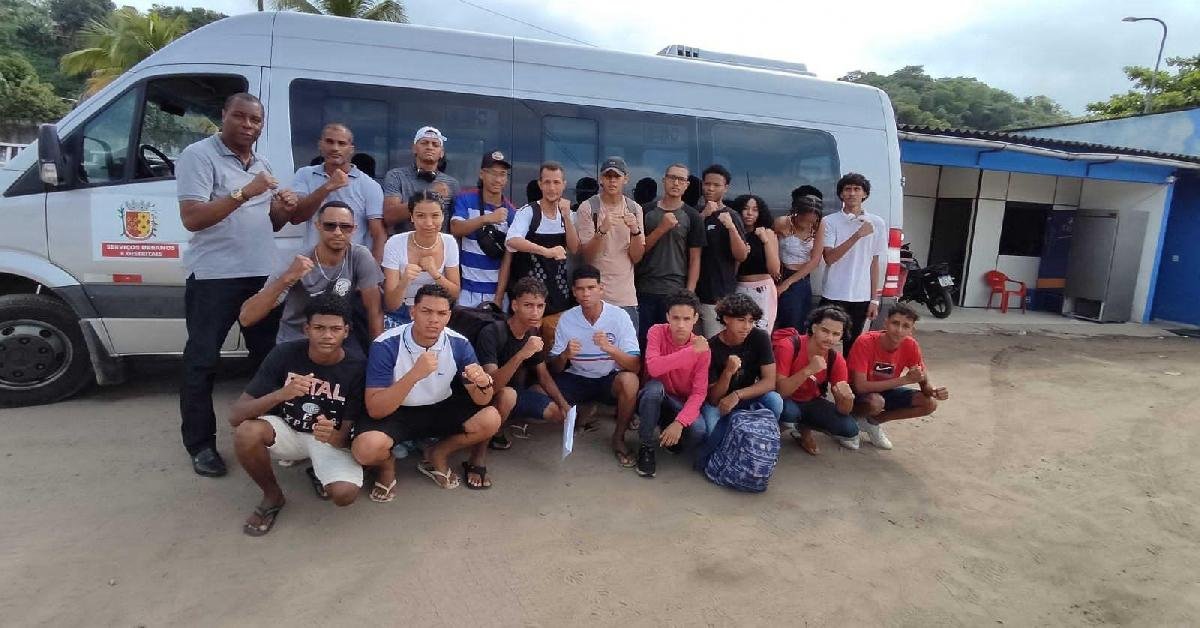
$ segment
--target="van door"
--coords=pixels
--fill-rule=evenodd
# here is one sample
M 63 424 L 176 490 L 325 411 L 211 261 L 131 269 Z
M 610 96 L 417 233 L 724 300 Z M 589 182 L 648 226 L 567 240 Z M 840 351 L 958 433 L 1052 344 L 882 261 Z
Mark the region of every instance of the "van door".
M 46 208 L 49 258 L 80 280 L 104 323 L 117 355 L 181 353 L 186 339 L 184 320 L 184 273 L 180 260 L 190 235 L 180 223 L 173 167 L 183 148 L 218 131 L 224 99 L 233 93 L 257 90 L 257 78 L 236 73 L 153 76 L 133 84 L 62 140 L 70 172 L 69 183 L 48 194 Z M 229 350 L 237 347 L 237 329 L 233 329 L 223 348 Z

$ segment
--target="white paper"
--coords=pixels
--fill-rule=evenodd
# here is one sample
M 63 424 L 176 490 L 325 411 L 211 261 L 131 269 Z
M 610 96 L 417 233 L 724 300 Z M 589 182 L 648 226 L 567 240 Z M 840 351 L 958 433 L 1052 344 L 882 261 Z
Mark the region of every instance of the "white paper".
M 563 425 L 563 434 L 562 457 L 563 460 L 572 452 L 573 446 L 573 438 L 577 415 L 577 406 L 571 406 L 566 415 Z

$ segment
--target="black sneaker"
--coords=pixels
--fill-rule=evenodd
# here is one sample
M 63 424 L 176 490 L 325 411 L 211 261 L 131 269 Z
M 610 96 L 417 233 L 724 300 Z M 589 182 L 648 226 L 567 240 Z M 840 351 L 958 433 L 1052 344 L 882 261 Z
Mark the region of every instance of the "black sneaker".
M 202 476 L 211 477 L 218 477 L 226 475 L 227 469 L 225 464 L 221 457 L 215 449 L 210 447 L 202 450 L 192 457 L 193 468 L 195 473 Z
M 638 450 L 636 471 L 640 477 L 652 478 L 655 476 L 656 470 L 655 448 L 642 445 Z

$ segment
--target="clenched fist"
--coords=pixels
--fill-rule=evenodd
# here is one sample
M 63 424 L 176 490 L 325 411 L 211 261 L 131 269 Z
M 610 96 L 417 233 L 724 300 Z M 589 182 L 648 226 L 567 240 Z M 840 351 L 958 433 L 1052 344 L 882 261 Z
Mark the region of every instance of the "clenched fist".
M 302 278 L 314 268 L 314 262 L 306 256 L 297 254 L 293 260 L 285 274 L 285 278 L 291 283 L 294 283 Z
M 489 387 L 492 383 L 492 379 L 478 363 L 473 363 L 466 366 L 462 374 L 463 379 L 467 380 L 477 388 L 483 389 Z
M 563 352 L 563 356 L 568 360 L 572 359 L 582 351 L 582 343 L 578 340 L 570 340 L 567 344 L 565 351 Z
M 679 220 L 675 213 L 676 212 L 665 212 L 663 217 L 659 225 L 659 228 L 665 231 L 669 231 L 679 224 Z
M 330 192 L 336 191 L 349 185 L 349 178 L 347 173 L 338 168 L 333 173 L 329 175 L 327 182 L 325 184 L 326 189 Z
M 309 393 L 312 387 L 313 379 L 313 373 L 305 375 L 297 375 L 290 378 L 280 390 L 281 397 L 285 400 L 291 400 Z
M 425 351 L 417 358 L 409 372 L 413 374 L 419 379 L 423 379 L 437 371 L 439 364 L 438 354 L 431 351 Z
M 420 269 L 430 275 L 431 277 L 436 276 L 438 269 L 434 259 L 432 256 L 423 256 L 418 261 Z
M 330 443 L 335 432 L 335 426 L 334 422 L 330 420 L 323 414 L 317 416 L 316 422 L 314 423 L 312 433 L 317 441 L 326 443 Z
M 410 282 L 416 279 L 423 271 L 422 267 L 419 265 L 410 263 L 405 266 L 404 273 L 405 279 Z
M 501 206 L 486 215 L 485 223 L 498 224 L 508 220 L 508 208 Z
M 740 357 L 736 355 L 729 355 L 726 362 L 725 370 L 730 373 L 735 373 L 742 367 L 742 361 Z
M 828 366 L 825 356 L 821 355 L 815 355 L 810 358 L 808 367 L 807 368 L 809 375 L 814 375 L 826 370 Z
M 251 198 L 259 195 L 269 190 L 277 188 L 278 184 L 278 180 L 268 172 L 262 171 L 255 175 L 251 182 L 241 188 L 242 194 L 244 198 Z
M 919 366 L 913 366 L 908 369 L 904 377 L 905 381 L 908 383 L 919 383 L 925 380 L 925 372 L 923 368 Z
M 603 332 L 596 332 L 593 336 L 593 342 L 603 351 L 607 353 L 615 349 L 615 345 L 608 339 L 608 335 Z
M 731 212 L 728 212 L 723 211 L 718 214 L 718 220 L 725 228 L 730 229 L 734 228 L 734 224 Z
M 698 354 L 704 353 L 709 351 L 709 342 L 701 335 L 694 335 L 692 338 L 691 343 L 693 351 Z
M 560 261 L 565 260 L 567 256 L 566 249 L 562 245 L 549 248 L 543 248 L 544 252 L 543 256 L 551 259 Z
M 864 238 L 869 236 L 874 233 L 874 228 L 871 222 L 864 218 L 862 224 L 855 234 L 860 238 Z
M 544 347 L 544 341 L 542 337 L 535 335 L 530 335 L 519 352 L 524 359 L 528 359 L 538 354 Z
M 842 399 L 853 398 L 854 394 L 848 382 L 844 381 L 840 381 L 833 384 L 832 389 L 833 394 L 836 399 Z

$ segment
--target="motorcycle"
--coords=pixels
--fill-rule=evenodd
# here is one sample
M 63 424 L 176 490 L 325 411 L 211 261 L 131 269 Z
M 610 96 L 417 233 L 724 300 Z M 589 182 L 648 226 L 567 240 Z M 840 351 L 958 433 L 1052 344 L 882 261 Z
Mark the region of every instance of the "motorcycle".
M 905 243 L 901 246 L 900 261 L 905 274 L 900 302 L 913 301 L 924 304 L 935 318 L 948 318 L 953 308 L 953 293 L 955 289 L 955 283 L 946 263 L 940 263 L 922 268 L 911 252 L 909 243 Z

